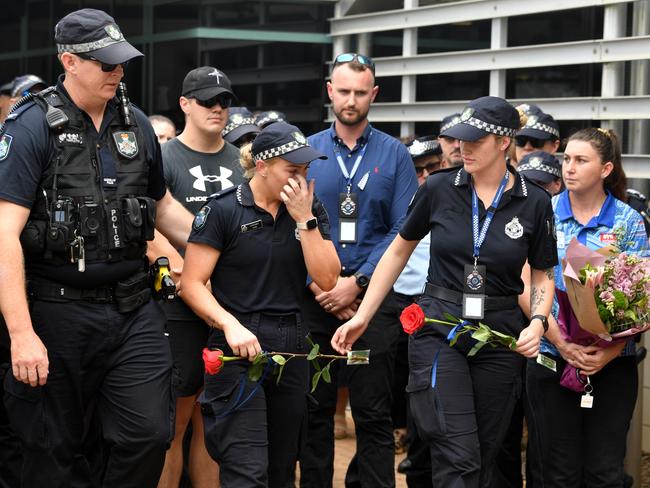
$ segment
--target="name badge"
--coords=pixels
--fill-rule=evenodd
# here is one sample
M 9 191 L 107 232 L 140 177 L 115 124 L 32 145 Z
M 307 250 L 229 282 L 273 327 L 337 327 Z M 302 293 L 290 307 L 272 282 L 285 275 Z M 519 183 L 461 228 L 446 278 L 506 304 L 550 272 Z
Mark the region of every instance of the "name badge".
M 463 318 L 472 319 L 484 319 L 485 288 L 486 266 L 480 265 L 469 264 L 464 266 L 464 291 L 462 299 L 463 310 L 462 312 Z
M 344 243 L 357 243 L 357 226 L 358 206 L 357 193 L 340 193 L 339 198 L 339 242 Z
M 540 353 L 537 357 L 536 360 L 537 364 L 538 364 L 545 367 L 554 372 L 557 372 L 556 365 L 556 361 Z
M 252 222 L 241 225 L 241 233 L 244 233 L 256 230 L 262 228 L 263 226 L 262 220 L 257 220 Z
M 484 315 L 484 309 L 485 295 L 463 294 L 463 304 L 462 314 L 463 318 L 470 319 L 483 319 Z

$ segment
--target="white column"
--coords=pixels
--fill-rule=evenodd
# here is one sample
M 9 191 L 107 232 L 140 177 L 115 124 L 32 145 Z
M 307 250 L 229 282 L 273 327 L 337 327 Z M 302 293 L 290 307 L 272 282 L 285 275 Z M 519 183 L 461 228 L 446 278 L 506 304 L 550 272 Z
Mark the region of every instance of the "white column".
M 627 4 L 619 4 L 617 5 L 609 5 L 604 7 L 604 16 L 603 39 L 613 39 L 625 36 Z M 624 79 L 624 62 L 615 62 L 613 63 L 603 63 L 602 72 L 602 97 L 608 97 L 623 95 Z M 622 121 L 602 120 L 602 128 L 614 129 L 621 136 Z
M 416 75 L 403 75 L 401 82 L 401 103 L 411 103 L 416 101 Z M 403 50 L 402 54 L 404 57 L 417 55 L 418 28 L 411 28 L 403 30 Z M 402 121 L 400 124 L 400 136 L 402 137 L 415 134 L 415 123 L 411 121 Z M 404 10 L 418 7 L 419 0 L 404 0 Z
M 491 32 L 491 49 L 498 49 L 507 47 L 508 25 L 508 18 L 497 18 L 492 19 Z M 490 70 L 489 95 L 505 98 L 506 92 L 506 70 Z

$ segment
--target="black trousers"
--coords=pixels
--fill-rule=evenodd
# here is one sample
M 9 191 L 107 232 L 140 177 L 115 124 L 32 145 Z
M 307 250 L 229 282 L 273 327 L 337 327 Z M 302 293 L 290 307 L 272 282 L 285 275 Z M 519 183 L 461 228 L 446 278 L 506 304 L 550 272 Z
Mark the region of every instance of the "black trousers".
M 266 375 L 258 382 L 249 381 L 247 374 L 250 363 L 246 361 L 228 362 L 218 374 L 205 376 L 205 388 L 200 398 L 203 413 L 206 447 L 211 457 L 220 464 L 221 487 L 226 488 L 291 488 L 300 445 L 301 432 L 306 411 L 306 397 L 309 382 L 307 361 L 299 357 L 288 361 L 278 382 L 277 375 L 280 369 L 269 364 Z M 238 317 L 241 323 L 254 333 L 265 351 L 294 352 L 303 353 L 308 351 L 305 339 L 306 332 L 299 315 L 277 316 L 252 314 Z M 208 342 L 210 347 L 221 348 L 227 355 L 232 354 L 221 331 L 213 330 Z
M 623 488 L 623 466 L 627 435 L 637 396 L 638 373 L 635 356 L 616 358 L 590 378 L 593 389 L 593 409 L 584 409 L 580 407 L 581 394 L 559 385 L 561 374 L 566 363 L 561 357 L 550 356 L 556 361 L 556 373 L 529 359 L 527 366 L 527 389 L 533 422 L 529 425 L 530 433 L 539 440 L 542 477 L 535 480 L 535 487 L 554 488 Z
M 81 302 L 54 303 L 35 300 L 31 306 L 31 317 L 35 330 L 47 349 L 50 363 L 48 381 L 43 387 L 31 387 L 8 374 L 5 381 L 5 404 L 12 427 L 20 439 L 23 455 L 22 488 L 71 487 L 73 465 L 84 459 L 83 444 L 88 437 L 88 408 L 94 404 L 98 412 L 106 448 L 103 487 L 156 487 L 163 466 L 165 451 L 172 434 L 173 414 L 171 398 L 171 356 L 168 341 L 164 334 L 164 316 L 156 303 L 150 302 L 128 314 L 118 313 L 116 305 Z M 91 469 L 88 465 L 88 486 L 93 486 Z M 81 474 L 78 464 L 75 468 L 75 477 Z
M 347 383 L 350 391 L 350 403 L 356 431 L 357 450 L 348 468 L 345 481 L 346 487 L 381 488 L 395 487 L 394 462 L 395 457 L 391 415 L 393 376 L 395 361 L 395 349 L 399 331 L 398 318 L 401 311 L 396 305 L 391 292 L 371 322 L 369 328 L 354 345 L 354 349 L 371 349 L 369 365 L 346 366 Z M 333 417 L 335 413 L 338 369 L 339 365 L 337 361 L 331 365 L 332 383 L 321 382 L 313 395 L 317 401 L 308 405 L 308 427 L 306 445 L 300 456 L 301 488 L 332 488 L 334 450 Z M 341 322 L 321 308 L 312 295 L 305 298 L 304 315 L 314 341 L 320 345 L 322 352 L 333 353 L 330 343 L 332 335 Z

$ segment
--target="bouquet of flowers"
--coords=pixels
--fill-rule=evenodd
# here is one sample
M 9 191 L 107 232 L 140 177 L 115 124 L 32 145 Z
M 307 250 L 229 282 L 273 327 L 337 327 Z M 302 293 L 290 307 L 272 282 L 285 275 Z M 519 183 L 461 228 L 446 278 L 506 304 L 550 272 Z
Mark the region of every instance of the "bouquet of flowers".
M 447 340 L 452 347 L 461 335 L 468 333 L 477 342 L 467 354 L 469 356 L 473 356 L 477 353 L 486 345 L 493 347 L 501 345 L 506 347 L 512 350 L 516 350 L 516 338 L 491 329 L 489 326 L 479 322 L 478 325 L 474 325 L 469 322 L 459 319 L 445 312 L 445 316 L 448 320 L 442 320 L 429 318 L 425 316 L 424 312 L 419 305 L 414 303 L 403 310 L 400 317 L 400 321 L 405 332 L 410 335 L 422 328 L 425 323 L 434 323 L 453 326 L 447 336 Z

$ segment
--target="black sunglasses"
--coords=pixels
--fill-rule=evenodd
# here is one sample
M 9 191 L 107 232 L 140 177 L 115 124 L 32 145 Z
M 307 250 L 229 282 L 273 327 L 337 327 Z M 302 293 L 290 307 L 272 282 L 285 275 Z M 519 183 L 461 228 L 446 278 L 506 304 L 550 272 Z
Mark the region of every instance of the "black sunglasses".
M 516 146 L 521 147 L 525 147 L 527 143 L 530 143 L 533 148 L 538 149 L 542 149 L 546 141 L 545 140 L 528 137 L 522 136 L 515 136 L 515 142 Z
M 428 173 L 432 173 L 440 168 L 440 162 L 432 162 L 422 166 L 416 166 L 415 169 L 416 173 L 418 176 L 422 175 L 425 168 Z
M 233 103 L 233 99 L 230 95 L 220 94 L 215 96 L 208 99 L 201 99 L 194 97 L 190 97 L 195 99 L 197 104 L 205 108 L 211 108 L 218 104 L 219 104 L 221 108 L 226 109 L 230 107 Z
M 123 67 L 123 69 L 126 69 L 129 61 L 126 61 L 122 63 L 116 64 L 108 64 L 101 61 L 88 54 L 84 53 L 77 53 L 77 56 L 85 60 L 90 60 L 95 62 L 100 63 L 102 71 L 107 73 L 113 71 L 121 64 Z
M 355 53 L 344 53 L 338 55 L 335 59 L 334 66 L 351 62 L 356 60 L 360 64 L 368 67 L 375 74 L 375 66 L 374 62 L 370 57 L 363 55 Z

